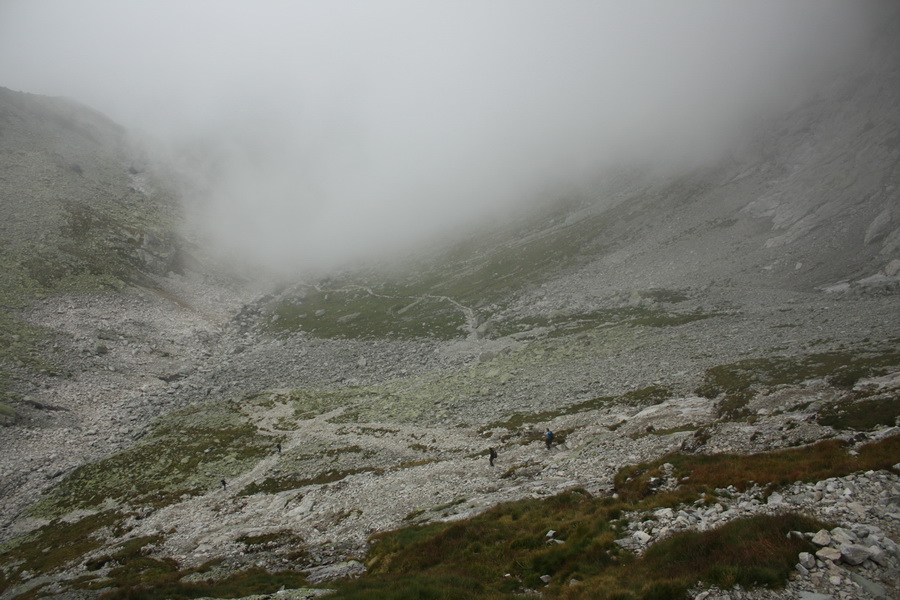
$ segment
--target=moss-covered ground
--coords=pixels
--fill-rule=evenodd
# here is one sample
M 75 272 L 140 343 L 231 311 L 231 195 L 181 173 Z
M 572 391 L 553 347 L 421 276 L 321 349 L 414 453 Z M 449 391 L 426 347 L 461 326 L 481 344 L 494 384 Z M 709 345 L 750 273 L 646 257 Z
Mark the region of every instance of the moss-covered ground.
M 110 499 L 133 509 L 142 506 L 160 507 L 177 502 L 184 495 L 197 495 L 217 487 L 221 479 L 229 479 L 252 468 L 261 457 L 272 454 L 273 439 L 244 420 L 238 404 L 234 402 L 210 402 L 173 413 L 163 418 L 148 437 L 129 448 L 104 459 L 78 468 L 48 494 L 29 509 L 31 515 L 43 518 L 56 518 L 75 510 L 96 508 L 105 504 Z
M 176 255 L 176 213 L 172 210 L 171 199 L 163 196 L 126 201 L 118 195 L 129 189 L 129 178 L 124 168 L 114 171 L 113 180 L 100 184 L 80 178 L 65 188 L 66 192 L 48 190 L 66 179 L 67 166 L 45 165 L 54 173 L 41 180 L 53 183 L 39 184 L 28 197 L 0 193 L 0 204 L 6 220 L 0 245 L 0 403 L 8 395 L 18 367 L 29 372 L 53 372 L 52 357 L 38 351 L 38 341 L 46 338 L 48 333 L 21 320 L 20 311 L 34 301 L 51 295 L 65 293 L 108 293 L 120 290 L 129 283 L 150 283 L 149 275 L 166 266 L 154 265 L 146 258 L 153 253 Z M 49 159 L 42 153 L 37 153 L 34 160 L 42 164 Z
M 270 331 L 277 332 L 302 330 L 318 337 L 370 339 L 381 338 L 403 339 L 416 338 L 451 339 L 465 336 L 471 328 L 489 322 L 484 333 L 494 337 L 549 328 L 551 335 L 560 336 L 620 323 L 653 327 L 675 326 L 715 316 L 711 313 L 676 310 L 676 306 L 690 298 L 685 291 L 656 288 L 635 292 L 633 297 L 654 302 L 655 308 L 614 308 L 546 317 L 502 317 L 503 310 L 519 292 L 542 283 L 552 276 L 590 260 L 605 249 L 603 241 L 612 239 L 614 223 L 626 217 L 621 207 L 587 217 L 568 225 L 547 228 L 546 223 L 564 221 L 568 204 L 517 226 L 471 239 L 439 254 L 423 258 L 403 272 L 352 273 L 308 287 L 294 295 L 281 299 L 271 310 Z
M 840 351 L 817 353 L 794 357 L 755 358 L 716 366 L 707 370 L 703 381 L 695 392 L 711 399 L 723 395 L 719 407 L 720 416 L 731 419 L 744 417 L 748 415 L 746 406 L 759 391 L 772 390 L 778 386 L 797 384 L 821 378 L 838 387 L 851 388 L 860 378 L 881 375 L 900 365 L 900 352 L 893 348 L 864 351 Z

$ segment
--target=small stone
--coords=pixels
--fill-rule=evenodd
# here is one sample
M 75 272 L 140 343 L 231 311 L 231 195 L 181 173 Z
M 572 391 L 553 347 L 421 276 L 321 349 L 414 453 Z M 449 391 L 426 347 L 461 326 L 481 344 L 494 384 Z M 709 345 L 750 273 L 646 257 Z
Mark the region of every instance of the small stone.
M 847 508 L 848 508 L 860 516 L 864 516 L 868 509 L 868 508 L 858 502 L 851 502 L 847 504 Z
M 805 552 L 801 552 L 799 555 L 799 563 L 807 569 L 811 569 L 815 568 L 816 564 L 815 557 L 811 553 Z
M 813 544 L 820 546 L 826 546 L 830 545 L 831 541 L 831 537 L 830 533 L 826 529 L 822 529 L 815 534 L 811 540 Z
M 824 561 L 828 561 L 835 562 L 840 560 L 841 556 L 841 551 L 837 549 L 829 547 L 824 547 L 816 552 L 816 556 Z
M 870 556 L 870 560 L 885 568 L 889 567 L 891 562 L 886 552 L 881 548 L 877 546 L 869 546 Z
M 840 545 L 855 544 L 857 540 L 856 536 L 849 530 L 839 527 L 835 527 L 831 532 L 832 542 Z
M 840 548 L 840 553 L 843 560 L 847 563 L 853 565 L 859 565 L 861 564 L 871 557 L 872 553 L 868 547 L 857 544 L 842 544 Z
M 891 598 L 889 590 L 880 584 L 864 577 L 857 573 L 851 572 L 850 575 L 850 579 L 864 590 L 871 596 L 875 598 Z

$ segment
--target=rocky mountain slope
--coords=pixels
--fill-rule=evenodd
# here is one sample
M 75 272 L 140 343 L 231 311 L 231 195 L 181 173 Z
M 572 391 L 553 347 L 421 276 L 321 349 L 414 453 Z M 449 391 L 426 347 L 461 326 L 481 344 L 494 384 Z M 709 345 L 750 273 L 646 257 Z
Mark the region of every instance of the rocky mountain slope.
M 113 122 L 71 102 L 0 90 L 0 197 L 3 203 L 2 420 L 0 443 L 0 597 L 89 597 L 123 584 L 124 549 L 136 544 L 150 571 L 163 565 L 189 579 L 189 569 L 204 567 L 207 579 L 252 569 L 303 571 L 312 584 L 363 573 L 371 535 L 411 525 L 466 520 L 504 502 L 549 498 L 573 488 L 601 498 L 620 492 L 619 470 L 670 455 L 746 455 L 840 439 L 857 455 L 869 443 L 897 439 L 900 381 L 900 37 L 883 34 L 868 56 L 816 96 L 759 128 L 753 140 L 719 163 L 674 176 L 624 171 L 559 207 L 389 271 L 371 269 L 253 291 L 187 261 L 167 182 Z M 715 491 L 716 503 L 668 506 L 631 517 L 617 542 L 631 552 L 688 528 L 703 530 L 754 514 L 801 510 L 834 524 L 818 558 L 804 557 L 785 592 L 717 590 L 714 597 L 890 597 L 900 584 L 896 543 L 900 534 L 900 470 L 887 467 L 772 488 L 739 482 Z M 843 545 L 876 548 L 856 564 L 830 539 L 851 532 Z M 658 488 L 685 486 L 685 474 L 660 466 Z M 540 442 L 545 427 L 559 434 L 552 451 Z M 488 447 L 499 452 L 495 467 L 488 464 Z

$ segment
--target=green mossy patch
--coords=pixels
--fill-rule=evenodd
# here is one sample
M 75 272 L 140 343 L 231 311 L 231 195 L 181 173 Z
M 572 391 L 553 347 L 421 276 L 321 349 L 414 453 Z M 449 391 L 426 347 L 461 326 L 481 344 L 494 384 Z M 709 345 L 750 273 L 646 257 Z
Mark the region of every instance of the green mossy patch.
M 718 313 L 706 313 L 697 311 L 688 313 L 669 312 L 664 310 L 639 307 L 622 307 L 599 310 L 585 313 L 562 314 L 549 317 L 524 317 L 499 320 L 493 323 L 489 334 L 494 338 L 525 333 L 535 330 L 548 330 L 547 337 L 556 338 L 578 334 L 586 331 L 618 325 L 626 325 L 634 327 L 671 327 L 683 325 L 696 321 L 722 316 Z
M 281 492 L 295 490 L 312 485 L 321 485 L 338 481 L 357 474 L 370 472 L 380 474 L 384 472 L 383 468 L 369 467 L 361 467 L 347 470 L 328 469 L 310 477 L 302 477 L 299 473 L 267 478 L 260 482 L 253 482 L 242 490 L 240 495 L 247 496 L 259 493 L 275 494 Z
M 77 564 L 89 553 L 103 546 L 107 538 L 113 535 L 113 530 L 124 522 L 126 516 L 121 513 L 113 511 L 105 511 L 89 515 L 72 522 L 55 520 L 22 538 L 15 539 L 0 547 L 0 569 L 9 586 L 24 582 L 23 576 L 50 575 Z
M 248 470 L 261 458 L 271 454 L 272 440 L 242 419 L 238 404 L 229 402 L 219 402 L 200 405 L 170 414 L 160 421 L 149 436 L 132 447 L 99 461 L 78 468 L 29 510 L 31 515 L 48 517 L 59 516 L 73 510 L 100 506 L 110 499 L 133 506 L 164 506 L 178 501 L 183 494 L 196 495 L 217 487 L 221 479 L 228 479 Z
M 900 365 L 900 352 L 893 350 L 881 351 L 840 351 L 811 354 L 799 357 L 753 358 L 713 367 L 705 372 L 703 381 L 694 392 L 704 397 L 713 398 L 725 394 L 719 405 L 719 416 L 728 419 L 744 418 L 748 415 L 746 406 L 759 390 L 770 390 L 782 385 L 797 385 L 809 380 L 826 379 L 832 384 L 842 387 L 852 387 L 860 378 L 881 375 Z
M 695 496 L 732 485 L 744 490 L 751 482 L 764 486 L 778 486 L 800 481 L 817 481 L 858 471 L 891 469 L 900 451 L 900 436 L 894 436 L 859 448 L 856 455 L 848 454 L 846 443 L 840 440 L 827 440 L 808 446 L 743 456 L 732 454 L 698 455 L 677 453 L 664 456 L 652 462 L 624 467 L 614 477 L 614 486 L 620 497 L 627 501 L 639 501 L 655 493 L 651 480 L 663 473 L 663 465 L 670 462 L 675 468 L 674 477 L 680 481 L 679 494 Z
M 346 290 L 312 291 L 302 300 L 279 303 L 274 312 L 277 318 L 270 323 L 273 331 L 290 331 L 301 330 L 322 338 L 376 339 L 380 338 L 403 339 L 427 338 L 432 339 L 451 339 L 464 335 L 465 314 L 449 301 L 436 297 L 412 297 L 404 294 L 405 290 L 382 285 L 376 293 L 361 288 Z
M 619 399 L 620 403 L 630 406 L 640 406 L 660 404 L 672 396 L 671 390 L 663 386 L 658 386 L 654 385 L 625 393 Z
M 654 288 L 638 292 L 640 297 L 650 299 L 656 302 L 663 303 L 675 304 L 687 301 L 689 297 L 686 290 L 675 290 L 663 288 Z
M 303 330 L 319 337 L 413 339 L 417 338 L 450 339 L 465 336 L 467 320 L 472 316 L 478 325 L 488 320 L 508 302 L 512 294 L 526 287 L 539 284 L 552 274 L 586 260 L 598 250 L 595 240 L 609 228 L 613 221 L 604 215 L 590 216 L 569 226 L 546 231 L 546 224 L 551 215 L 544 214 L 526 224 L 473 239 L 439 255 L 425 258 L 402 273 L 353 274 L 338 280 L 328 280 L 288 298 L 284 298 L 271 308 L 270 331 L 277 332 Z M 565 207 L 557 207 L 559 218 L 563 218 Z
M 848 399 L 825 406 L 818 413 L 816 419 L 819 424 L 843 430 L 858 430 L 869 431 L 881 426 L 890 427 L 900 424 L 900 396 L 895 392 L 886 397 L 878 398 Z
M 637 558 L 614 543 L 621 534 L 617 520 L 623 510 L 639 508 L 609 499 L 593 498 L 582 490 L 573 490 L 542 501 L 526 500 L 500 505 L 468 521 L 413 526 L 374 536 L 367 561 L 368 573 L 358 580 L 338 583 L 335 598 L 412 598 L 439 585 L 448 586 L 438 598 L 466 598 L 475 589 L 479 598 L 513 598 L 527 589 L 540 589 L 547 598 L 658 598 L 661 590 L 668 590 L 680 597 L 691 586 L 703 582 L 710 584 L 778 587 L 786 581 L 799 552 L 812 549 L 806 541 L 786 536 L 792 530 L 815 531 L 824 524 L 798 515 L 765 516 L 739 520 L 709 532 L 680 534 L 652 546 L 644 557 Z M 702 561 L 685 559 L 696 554 L 708 558 Z M 550 575 L 549 585 L 540 578 Z
M 312 419 L 322 414 L 341 407 L 348 407 L 369 402 L 378 397 L 378 392 L 370 388 L 354 388 L 350 387 L 336 390 L 313 389 L 305 388 L 293 390 L 284 398 L 293 405 L 295 426 L 302 427 L 302 423 L 297 423 L 297 421 Z
M 537 413 L 516 413 L 506 420 L 489 424 L 481 429 L 482 434 L 496 428 L 503 428 L 514 431 L 526 427 L 543 423 L 547 423 L 560 416 L 571 415 L 600 409 L 610 405 L 616 400 L 612 397 L 598 397 L 554 410 Z

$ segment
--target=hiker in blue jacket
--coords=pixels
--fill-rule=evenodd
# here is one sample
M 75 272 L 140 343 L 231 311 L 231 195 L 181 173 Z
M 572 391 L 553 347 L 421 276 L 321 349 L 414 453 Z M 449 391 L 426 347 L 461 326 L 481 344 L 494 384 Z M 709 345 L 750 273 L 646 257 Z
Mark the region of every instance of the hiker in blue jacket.
M 552 431 L 548 428 L 546 429 L 545 438 L 546 446 L 547 450 L 550 450 L 553 441 L 555 436 L 554 435 L 553 431 Z

